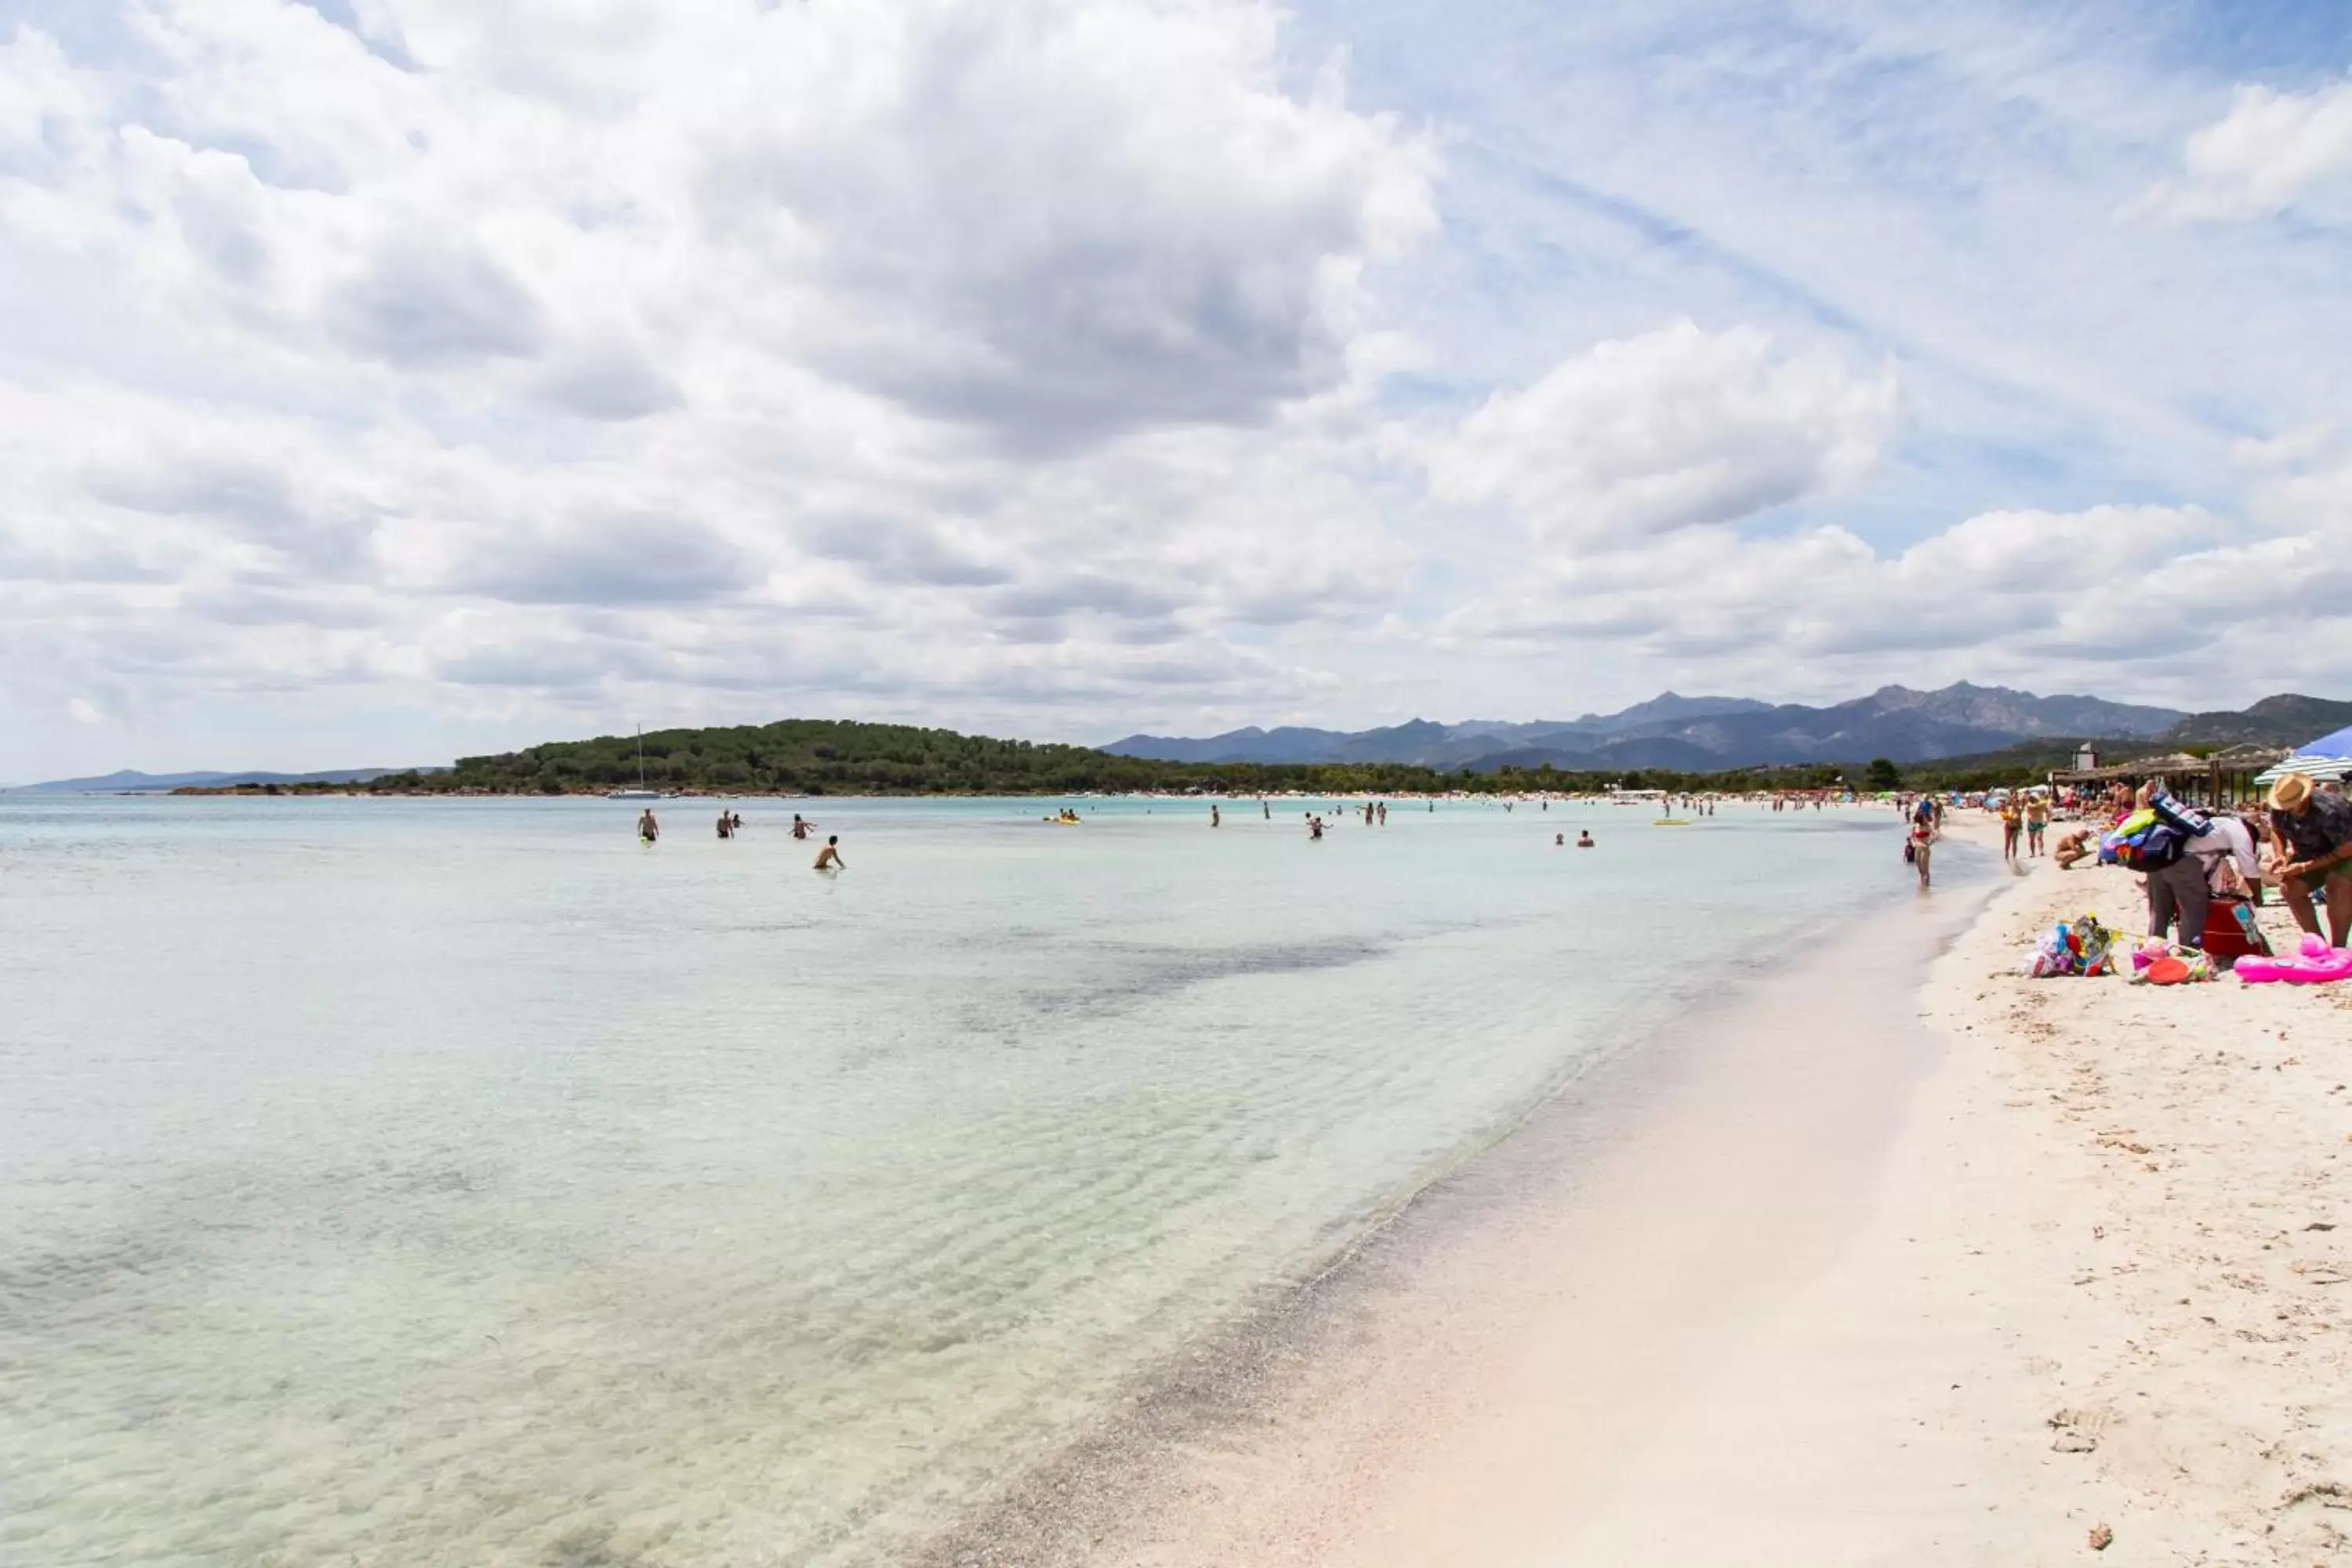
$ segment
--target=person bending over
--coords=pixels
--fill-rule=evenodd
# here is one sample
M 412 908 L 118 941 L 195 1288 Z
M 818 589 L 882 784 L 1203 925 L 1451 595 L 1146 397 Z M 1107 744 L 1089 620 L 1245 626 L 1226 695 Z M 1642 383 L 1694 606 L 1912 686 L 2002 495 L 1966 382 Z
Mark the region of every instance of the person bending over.
M 2189 852 L 2189 845 L 2215 832 L 2210 819 L 2200 812 L 2183 806 L 2168 794 L 2161 780 L 2151 780 L 2136 794 L 2137 805 L 2153 811 L 2159 822 L 2173 831 L 2168 859 L 2151 859 L 2143 865 L 2147 877 L 2149 936 L 2160 939 L 2178 921 L 2177 943 L 2184 948 L 2201 949 L 2210 899 L 2204 863 L 2200 857 Z
M 845 869 L 845 863 L 838 853 L 838 836 L 829 836 L 824 847 L 820 849 L 814 867 L 816 870 L 836 869 Z

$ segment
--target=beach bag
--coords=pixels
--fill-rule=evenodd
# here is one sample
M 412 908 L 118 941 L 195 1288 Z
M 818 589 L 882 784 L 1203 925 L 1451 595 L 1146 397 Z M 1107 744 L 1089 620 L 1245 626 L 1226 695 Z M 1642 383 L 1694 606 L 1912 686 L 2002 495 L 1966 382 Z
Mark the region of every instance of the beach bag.
M 2099 858 L 2101 863 L 2117 865 L 2135 870 L 2149 870 L 2170 865 L 2180 857 L 2186 836 L 2159 818 L 2154 811 L 2144 807 L 2126 817 L 2100 839 Z
M 2210 891 L 2216 900 L 2251 900 L 2252 891 L 2232 856 L 2224 855 L 2215 858 L 2208 879 Z
M 1916 863 L 1916 845 L 1906 837 L 1903 846 L 1903 860 L 1907 865 Z

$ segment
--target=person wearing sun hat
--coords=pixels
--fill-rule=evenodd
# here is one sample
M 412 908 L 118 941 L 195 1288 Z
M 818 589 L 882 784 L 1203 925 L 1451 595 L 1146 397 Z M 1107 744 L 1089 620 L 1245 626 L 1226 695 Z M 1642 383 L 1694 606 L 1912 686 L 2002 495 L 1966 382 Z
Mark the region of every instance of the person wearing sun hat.
M 2342 949 L 2352 936 L 2352 805 L 2340 795 L 2316 790 L 2308 775 L 2287 772 L 2273 784 L 2268 798 L 2277 855 L 2270 869 L 2296 923 L 2304 931 L 2317 934 L 2320 925 L 2313 903 L 2315 892 L 2325 900 L 2330 945 Z

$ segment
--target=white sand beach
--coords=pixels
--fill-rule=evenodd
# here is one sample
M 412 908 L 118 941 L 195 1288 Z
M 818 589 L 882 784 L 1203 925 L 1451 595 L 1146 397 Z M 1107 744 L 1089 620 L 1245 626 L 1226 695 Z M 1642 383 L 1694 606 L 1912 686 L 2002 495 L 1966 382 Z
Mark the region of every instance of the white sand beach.
M 1873 1218 L 1833 1265 L 1760 1319 L 1636 1463 L 1624 1488 L 1546 1561 L 2058 1563 L 2100 1550 L 2103 1563 L 2305 1564 L 2344 1561 L 2352 1530 L 2352 988 L 2214 984 L 2166 989 L 2105 980 L 2027 980 L 2015 958 L 2050 921 L 2094 909 L 2128 931 L 2143 923 L 2134 879 L 2113 869 L 2059 873 L 2044 861 L 2000 898 L 1935 968 L 1923 1004 L 1945 1050 L 1885 1167 Z M 2272 909 L 2274 946 L 2292 928 Z
M 1098 1455 L 1093 1472 L 1049 1482 L 1062 1504 L 1008 1510 L 979 1561 L 1297 1564 L 2320 1563 L 2345 1560 L 2352 1517 L 2352 987 L 2136 986 L 2120 980 L 2026 980 L 2015 959 L 2048 921 L 2092 908 L 2129 931 L 2141 922 L 2129 876 L 2036 864 L 1991 895 L 1940 894 L 1775 973 L 1669 1045 L 1671 1070 L 1632 1093 L 1585 1085 L 1391 1227 L 1286 1341 L 1249 1361 L 1244 1391 L 1201 1400 L 1196 1426 L 1142 1474 Z M 1562 1163 L 1558 1141 L 1605 1130 L 1605 1155 Z M 1078 1483 L 1097 1483 L 1115 1504 L 1067 1509 Z

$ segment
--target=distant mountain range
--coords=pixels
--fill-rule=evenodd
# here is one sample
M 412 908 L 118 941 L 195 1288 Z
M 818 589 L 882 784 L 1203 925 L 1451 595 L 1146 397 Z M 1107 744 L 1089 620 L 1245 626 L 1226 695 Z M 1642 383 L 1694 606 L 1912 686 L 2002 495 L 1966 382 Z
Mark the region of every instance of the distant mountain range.
M 340 784 L 363 783 L 390 774 L 414 771 L 428 773 L 446 771 L 438 768 L 419 769 L 368 768 L 299 773 L 260 772 L 205 772 L 157 774 L 123 770 L 106 775 L 13 786 L 9 794 L 124 793 L 165 791 L 182 787 L 231 786 L 243 784 L 291 784 L 309 783 Z
M 1560 721 L 1439 723 L 1423 720 L 1355 733 L 1306 728 L 1244 729 L 1202 739 L 1133 734 L 1101 749 L 1115 754 L 1180 762 L 1398 763 L 1456 771 L 1489 772 L 1510 766 L 1590 772 L 1654 768 L 1696 772 L 1788 763 L 1862 762 L 1883 755 L 1903 763 L 1992 752 L 2036 739 L 2146 740 L 2174 744 L 2299 743 L 2352 719 L 2352 704 L 2294 695 L 2268 697 L 2242 712 L 2187 713 L 2076 695 L 2049 696 L 1961 682 L 1933 692 L 1890 685 L 1863 698 L 1824 708 L 1667 692 L 1619 712 Z

